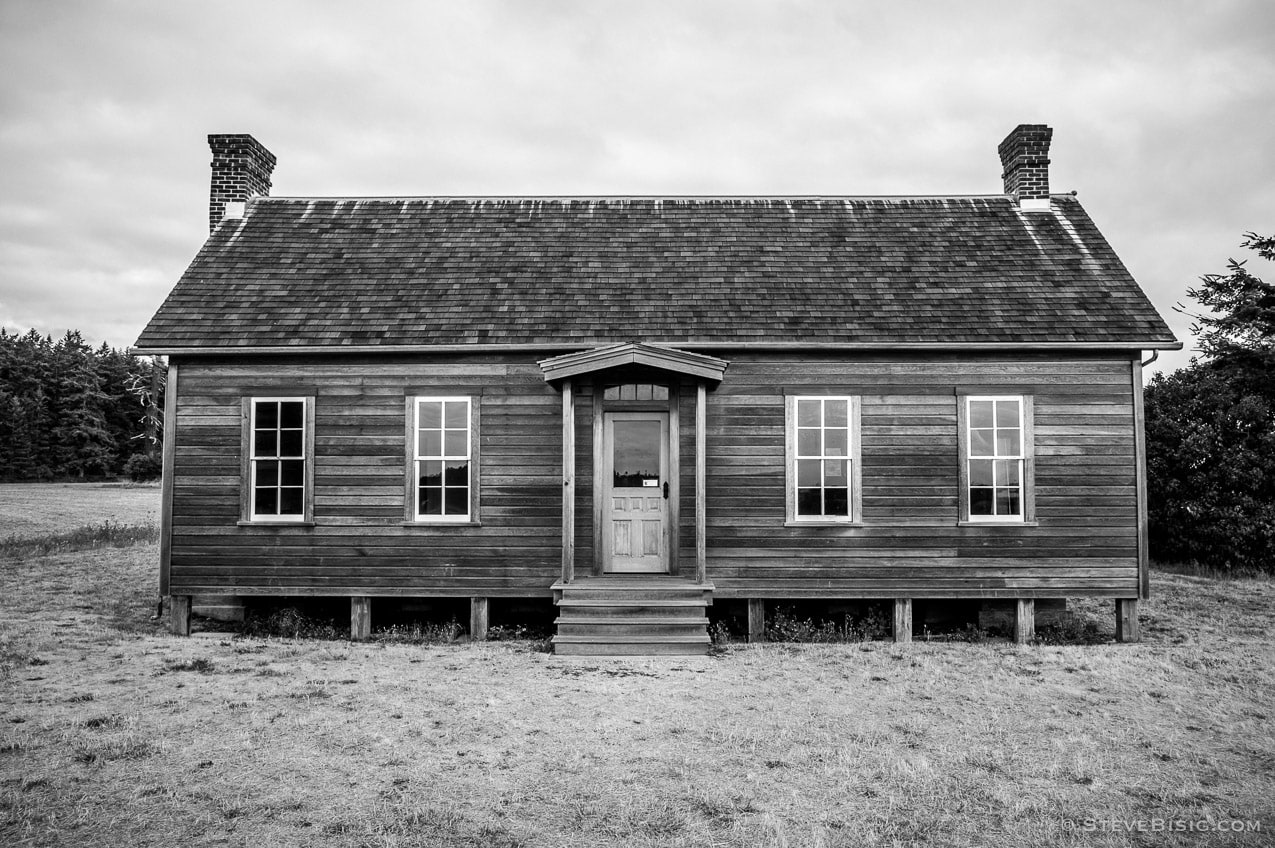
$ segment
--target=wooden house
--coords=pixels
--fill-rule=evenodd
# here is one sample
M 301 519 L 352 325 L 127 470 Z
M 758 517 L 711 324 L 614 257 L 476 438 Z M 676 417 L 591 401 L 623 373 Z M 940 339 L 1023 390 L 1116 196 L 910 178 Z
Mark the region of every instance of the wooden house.
M 1073 194 L 1049 193 L 1049 127 L 1020 125 L 1002 142 L 1003 194 L 923 197 L 269 198 L 274 157 L 249 135 L 209 136 L 214 155 L 209 238 L 138 340 L 136 352 L 168 356 L 161 580 L 177 632 L 187 632 L 192 595 L 349 596 L 354 637 L 367 635 L 373 598 L 469 597 L 474 635 L 484 636 L 489 598 L 553 598 L 559 605 L 555 646 L 560 653 L 704 652 L 706 608 L 715 599 L 747 599 L 753 633 L 769 599 L 893 599 L 896 639 L 910 639 L 913 599 L 979 599 L 1015 604 L 1020 639 L 1030 636 L 1035 600 L 1090 596 L 1114 599 L 1121 639 L 1137 639 L 1137 600 L 1148 593 L 1141 371 L 1143 351 L 1181 347 Z

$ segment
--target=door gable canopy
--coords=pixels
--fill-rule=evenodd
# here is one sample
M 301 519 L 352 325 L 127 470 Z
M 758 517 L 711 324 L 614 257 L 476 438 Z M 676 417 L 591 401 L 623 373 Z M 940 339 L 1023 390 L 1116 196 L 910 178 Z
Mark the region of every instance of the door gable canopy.
M 624 366 L 639 365 L 719 383 L 728 365 L 727 361 L 702 354 L 642 343 L 621 343 L 553 357 L 539 362 L 545 381 L 552 382 Z

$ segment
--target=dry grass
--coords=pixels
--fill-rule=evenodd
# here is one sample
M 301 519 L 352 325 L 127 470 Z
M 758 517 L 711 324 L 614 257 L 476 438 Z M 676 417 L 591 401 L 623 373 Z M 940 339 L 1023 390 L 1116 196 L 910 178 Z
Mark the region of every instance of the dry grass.
M 159 483 L 141 485 L 126 483 L 45 484 L 28 483 L 24 484 L 0 484 L 0 539 L 28 539 L 66 533 L 81 527 L 108 523 L 145 526 L 158 525 L 160 508 Z
M 431 646 L 166 636 L 152 622 L 155 550 L 150 544 L 7 561 L 2 571 L 0 646 L 0 843 L 8 845 L 582 846 L 1211 845 L 1268 845 L 1275 817 L 1275 741 L 1271 728 L 1275 672 L 1269 634 L 1275 587 L 1270 580 L 1223 581 L 1157 574 L 1140 645 L 1039 646 L 879 643 L 731 648 L 714 658 L 607 660 L 558 658 L 517 642 Z M 1262 833 L 1108 833 L 1074 829 L 1085 820 L 1261 820 Z M 1110 632 L 1110 606 L 1083 605 Z

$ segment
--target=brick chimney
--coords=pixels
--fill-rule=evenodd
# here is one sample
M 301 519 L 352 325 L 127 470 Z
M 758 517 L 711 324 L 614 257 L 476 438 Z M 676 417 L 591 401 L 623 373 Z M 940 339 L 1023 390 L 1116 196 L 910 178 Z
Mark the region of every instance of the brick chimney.
M 1050 191 L 1049 184 L 1049 148 L 1053 129 L 1043 124 L 1022 124 L 1017 127 L 1000 143 L 998 150 L 1003 168 L 1004 192 L 1019 201 L 1020 208 L 1024 211 L 1048 211 Z
M 249 134 L 218 134 L 207 136 L 213 157 L 211 164 L 212 173 L 209 206 L 209 224 L 211 233 L 225 217 L 242 217 L 244 203 L 252 196 L 268 196 L 271 188 L 271 176 L 277 158 Z

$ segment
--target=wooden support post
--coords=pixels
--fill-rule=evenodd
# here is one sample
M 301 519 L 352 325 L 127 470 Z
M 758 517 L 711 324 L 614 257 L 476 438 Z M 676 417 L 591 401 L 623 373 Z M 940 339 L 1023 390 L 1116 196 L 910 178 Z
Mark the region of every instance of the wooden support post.
M 170 629 L 176 636 L 190 636 L 191 614 L 191 607 L 192 595 L 172 595 L 170 601 Z
M 371 598 L 367 596 L 352 596 L 351 600 L 351 641 L 361 641 L 369 639 L 371 630 Z
M 571 583 L 574 577 L 575 529 L 574 515 L 575 505 L 575 449 L 574 396 L 572 383 L 569 379 L 564 381 L 562 389 L 563 406 L 562 421 L 563 443 L 563 489 L 562 512 L 562 549 L 561 578 L 564 583 Z M 483 598 L 484 619 L 483 638 L 485 639 L 485 618 L 486 602 Z
M 1035 638 L 1034 607 L 1034 599 L 1028 599 L 1019 598 L 1017 602 L 1015 621 L 1015 642 L 1019 644 L 1026 644 Z
M 748 603 L 748 642 L 753 643 L 760 643 L 765 641 L 764 600 L 759 598 L 749 598 Z
M 1118 642 L 1140 642 L 1140 626 L 1138 618 L 1139 598 L 1134 598 L 1116 599 L 1116 637 Z
M 696 392 L 695 455 L 695 537 L 696 559 L 696 582 L 700 584 L 707 582 L 706 565 L 706 385 L 701 379 L 697 384 Z
M 489 606 L 488 597 L 471 597 L 470 624 L 470 636 L 472 641 L 486 641 L 488 632 Z
M 895 643 L 910 643 L 912 639 L 913 606 L 911 598 L 894 598 L 893 633 Z

